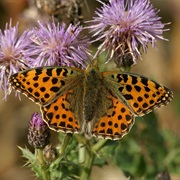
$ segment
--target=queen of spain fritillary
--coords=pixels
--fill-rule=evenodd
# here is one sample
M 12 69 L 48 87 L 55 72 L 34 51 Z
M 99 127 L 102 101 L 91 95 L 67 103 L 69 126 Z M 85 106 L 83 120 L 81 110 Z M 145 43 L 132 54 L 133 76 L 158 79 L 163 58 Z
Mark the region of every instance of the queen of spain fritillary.
M 22 71 L 11 76 L 10 81 L 12 87 L 29 97 L 33 101 L 40 105 L 44 120 L 52 130 L 58 131 L 62 131 L 66 133 L 83 133 L 88 136 L 94 135 L 92 136 L 107 138 L 115 140 L 119 139 L 129 132 L 135 120 L 135 116 L 142 116 L 150 112 L 155 108 L 168 104 L 172 99 L 173 93 L 168 88 L 142 76 L 130 73 L 108 72 L 100 72 L 97 65 L 90 65 L 86 70 L 70 67 L 41 67 Z

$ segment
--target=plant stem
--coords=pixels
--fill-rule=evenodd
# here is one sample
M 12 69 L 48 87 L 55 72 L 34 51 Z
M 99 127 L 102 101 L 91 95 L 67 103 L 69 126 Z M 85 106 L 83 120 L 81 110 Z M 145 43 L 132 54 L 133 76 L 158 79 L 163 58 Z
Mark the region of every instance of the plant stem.
M 105 144 L 108 140 L 106 139 L 104 140 L 102 140 L 98 141 L 94 146 L 93 144 L 92 151 L 95 152 L 96 152 L 100 150 Z
M 71 140 L 72 136 L 71 134 L 66 134 L 64 138 L 61 146 L 59 150 L 59 157 L 51 164 L 49 169 L 51 170 L 49 171 L 53 171 L 53 169 L 56 169 L 58 165 L 59 167 L 60 164 L 62 159 L 63 159 L 67 145 L 68 145 L 70 140 Z
M 84 158 L 85 156 L 84 162 L 84 166 L 81 172 L 80 179 L 81 180 L 86 180 L 90 179 L 90 175 L 93 163 L 93 161 L 95 157 L 95 155 L 97 152 L 98 151 L 103 147 L 108 140 L 100 140 L 102 141 L 98 141 L 95 145 L 93 145 L 91 149 L 88 145 L 83 147 L 83 151 L 80 152 L 84 152 Z
M 84 163 L 85 159 L 85 153 L 86 149 L 85 151 L 86 147 L 81 143 L 78 144 L 79 148 L 79 154 L 78 152 L 79 156 L 79 163 L 82 164 Z
M 60 149 L 60 153 L 59 151 L 60 156 L 63 156 L 67 146 L 68 145 L 70 140 L 71 140 L 72 136 L 72 134 L 66 134 L 66 136 L 64 138 L 62 145 Z
M 90 148 L 89 150 L 87 146 L 84 150 L 85 156 L 84 166 L 81 172 L 80 176 L 80 180 L 86 180 L 90 179 L 90 175 L 91 171 L 94 158 L 94 154 L 91 150 Z
M 34 150 L 36 151 L 37 162 L 40 167 L 41 171 L 41 175 L 43 180 L 50 180 L 50 175 L 45 161 L 43 155 L 43 150 L 39 149 Z

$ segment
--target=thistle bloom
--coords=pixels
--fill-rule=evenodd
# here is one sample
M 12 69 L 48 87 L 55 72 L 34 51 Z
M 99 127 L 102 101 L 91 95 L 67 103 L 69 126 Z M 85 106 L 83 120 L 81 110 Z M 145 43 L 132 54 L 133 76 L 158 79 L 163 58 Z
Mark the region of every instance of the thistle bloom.
M 102 41 L 102 43 L 98 48 L 96 55 L 106 50 L 107 50 L 108 54 L 109 60 L 114 59 L 118 67 L 123 66 L 129 66 L 136 63 L 136 59 L 141 56 L 141 48 L 143 52 L 145 52 L 149 43 L 154 47 L 157 40 L 163 39 L 162 33 L 168 29 L 163 29 L 165 24 L 160 21 L 161 18 L 157 16 L 158 10 L 154 9 L 152 5 L 149 0 L 110 0 L 108 4 L 103 3 L 101 0 L 97 0 L 103 4 L 102 9 L 97 9 L 96 14 L 97 15 L 93 20 L 89 21 L 91 24 L 88 28 L 93 32 L 96 39 L 92 42 L 98 41 Z
M 50 130 L 48 126 L 43 120 L 41 115 L 37 113 L 34 113 L 31 118 L 29 127 L 28 136 L 28 141 L 30 145 L 37 149 L 43 149 L 45 146 L 49 144 L 50 140 Z
M 61 27 L 58 22 L 57 26 L 54 22 L 50 23 L 49 21 L 45 24 L 40 23 L 42 22 L 38 22 L 39 26 L 39 28 L 35 28 L 34 31 L 34 38 L 32 38 L 33 43 L 34 41 L 34 46 L 31 47 L 31 49 L 37 55 L 36 60 L 32 61 L 32 65 L 35 67 L 40 66 L 59 66 L 57 65 L 64 66 L 80 66 L 85 67 L 84 63 L 88 58 L 87 48 L 88 44 L 88 40 L 84 37 L 80 37 L 80 33 L 82 30 L 82 28 L 74 25 L 70 24 L 68 28 L 66 30 L 66 26 L 64 23 Z
M 29 62 L 28 62 L 30 59 L 31 53 L 28 48 L 32 42 L 30 41 L 31 33 L 30 31 L 24 31 L 21 36 L 19 35 L 18 30 L 18 24 L 15 25 L 17 26 L 12 27 L 11 22 L 10 20 L 10 24 L 5 24 L 7 25 L 3 33 L 0 29 L 0 89 L 4 91 L 5 93 L 5 98 L 4 96 L 5 100 L 7 96 L 11 92 L 11 88 L 8 83 L 8 78 L 13 74 L 29 66 Z

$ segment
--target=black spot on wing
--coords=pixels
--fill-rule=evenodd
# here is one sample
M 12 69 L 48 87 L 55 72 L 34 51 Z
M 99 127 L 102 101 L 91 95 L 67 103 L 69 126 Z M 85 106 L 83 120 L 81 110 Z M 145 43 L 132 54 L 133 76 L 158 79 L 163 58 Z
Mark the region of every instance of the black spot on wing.
M 28 92 L 32 93 L 33 91 L 33 89 L 31 88 L 26 89 L 28 90 Z
M 127 125 L 123 123 L 122 122 L 121 127 L 122 131 L 125 131 L 127 129 Z
M 105 127 L 106 125 L 103 121 L 100 125 L 101 127 Z
M 26 72 L 23 72 L 24 77 L 27 77 L 28 73 L 28 71 L 24 71 Z M 19 73 L 15 74 L 12 76 L 16 77 L 20 74 L 17 74 Z M 37 73 L 37 70 L 36 71 Z
M 145 91 L 148 92 L 150 92 L 150 88 L 146 87 L 145 86 Z
M 60 117 L 60 115 L 58 114 L 54 117 L 57 119 L 61 118 Z
M 118 89 L 121 93 L 123 91 L 124 87 L 119 87 Z
M 43 103 L 45 103 L 46 102 L 44 98 L 42 98 L 39 100 Z
M 52 70 L 54 69 L 46 69 L 46 73 L 48 76 L 52 76 Z
M 65 81 L 62 80 L 60 81 L 62 86 L 65 85 Z
M 137 98 L 138 102 L 142 102 L 143 100 L 144 99 L 140 96 Z
M 65 119 L 66 119 L 67 115 L 66 117 L 66 114 L 62 114 L 62 118 Z
M 35 92 L 34 95 L 34 96 L 38 98 L 39 96 L 40 98 L 40 93 L 39 92 Z
M 50 78 L 51 77 L 44 77 L 43 80 L 43 82 L 47 82 Z
M 38 81 L 39 77 L 40 76 L 36 76 L 32 79 L 35 81 Z
M 66 69 L 62 69 L 64 70 L 63 75 L 63 76 L 67 76 L 68 70 Z
M 73 126 L 69 124 L 68 123 L 67 128 L 73 129 Z
M 46 90 L 46 88 L 45 87 L 41 87 L 40 90 L 41 92 L 45 92 Z
M 55 93 L 59 91 L 59 87 L 53 86 L 55 87 L 51 87 L 50 90 L 51 91 L 55 92 Z
M 120 82 L 124 79 L 121 77 L 121 74 L 120 73 L 117 77 L 119 83 Z M 114 75 L 112 75 L 113 77 L 114 80 Z
M 116 122 L 114 125 L 115 128 L 118 128 L 118 124 Z
M 137 82 L 137 77 L 133 76 L 132 77 L 132 84 L 135 85 L 138 81 Z
M 65 122 L 63 121 L 61 121 L 59 125 L 59 126 L 64 127 L 65 127 Z
M 54 106 L 54 110 L 57 111 L 59 109 L 58 106 Z
M 108 128 L 107 130 L 107 134 L 113 134 L 113 132 L 111 128 Z
M 57 76 L 59 76 L 61 74 L 62 70 L 62 68 L 57 68 L 56 71 Z
M 111 75 L 112 79 L 114 79 L 114 75 Z M 118 76 L 117 77 L 118 79 Z
M 39 85 L 39 83 L 34 83 L 33 85 L 36 89 Z
M 149 97 L 149 95 L 145 93 L 144 96 L 147 100 Z
M 36 76 L 43 74 L 42 73 L 42 69 L 36 69 L 35 77 Z
M 116 113 L 114 112 L 116 111 L 113 111 L 111 116 L 113 117 Z
M 58 78 L 53 77 L 52 80 L 52 84 L 56 84 L 58 82 Z
M 133 105 L 134 108 L 138 108 L 138 104 L 135 102 Z
M 48 119 L 52 119 L 53 117 L 53 113 L 51 112 L 49 113 L 47 113 L 47 115 Z
M 141 81 L 144 86 L 148 86 L 148 79 L 142 78 Z
M 69 122 L 73 122 L 73 118 L 71 117 L 68 118 Z
M 121 120 L 122 118 L 122 116 L 120 115 L 118 115 L 118 120 Z
M 154 100 L 150 100 L 149 102 L 150 104 L 154 104 L 155 103 Z
M 145 103 L 141 106 L 145 109 L 149 106 L 147 105 L 149 104 Z
M 50 109 L 51 105 L 50 104 L 45 107 L 47 110 Z
M 105 132 L 104 128 L 103 130 L 101 130 L 98 132 L 104 134 Z
M 140 93 L 141 89 L 139 86 L 135 85 L 134 87 L 138 93 L 139 91 Z
M 132 119 L 132 117 L 131 116 L 127 114 L 125 117 L 127 122 L 128 121 Z
M 111 126 L 112 126 L 112 121 L 108 121 L 108 125 Z
M 128 75 L 126 74 L 121 75 L 123 76 L 123 79 L 125 83 L 128 81 Z
M 50 97 L 50 96 L 47 92 L 44 96 L 46 99 Z
M 126 100 L 130 100 L 134 98 L 133 97 L 131 94 L 125 94 L 124 96 Z
M 132 86 L 130 85 L 126 85 L 126 90 L 129 92 L 131 92 L 132 88 Z

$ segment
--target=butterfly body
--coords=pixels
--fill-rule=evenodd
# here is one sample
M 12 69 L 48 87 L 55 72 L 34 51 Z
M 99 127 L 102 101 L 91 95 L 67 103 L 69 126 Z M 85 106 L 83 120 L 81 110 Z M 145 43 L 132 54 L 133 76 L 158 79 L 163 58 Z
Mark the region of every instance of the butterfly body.
M 128 73 L 110 72 L 100 72 L 97 65 L 90 65 L 85 71 L 77 68 L 65 67 L 43 67 L 26 70 L 13 75 L 10 79 L 11 85 L 16 89 L 21 92 L 40 105 L 44 120 L 52 130 L 74 133 L 80 132 L 89 136 L 93 135 L 98 137 L 102 137 L 112 139 L 118 139 L 127 134 L 134 123 L 134 116 L 142 116 L 148 113 L 156 107 L 159 107 L 170 102 L 172 98 L 172 92 L 167 88 L 157 83 L 142 76 Z
M 92 69 L 85 74 L 84 84 L 83 89 L 84 87 L 83 94 L 83 98 L 84 116 L 84 120 L 88 122 L 89 121 L 90 121 L 94 118 L 95 114 L 96 106 L 98 99 L 98 97 L 101 85 L 100 76 L 100 74 L 94 69 Z

